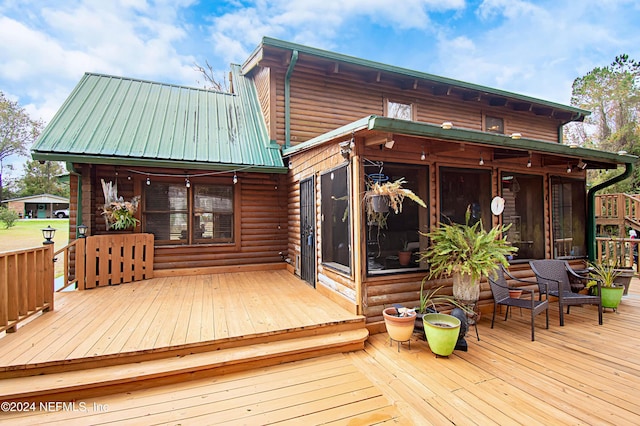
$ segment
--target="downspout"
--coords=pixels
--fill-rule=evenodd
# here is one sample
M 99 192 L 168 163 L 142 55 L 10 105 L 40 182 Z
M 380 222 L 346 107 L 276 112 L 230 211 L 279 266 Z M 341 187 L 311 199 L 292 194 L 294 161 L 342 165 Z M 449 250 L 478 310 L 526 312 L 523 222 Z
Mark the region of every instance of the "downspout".
M 298 59 L 298 51 L 293 49 L 290 63 L 285 76 L 284 86 L 285 108 L 285 142 L 284 147 L 285 149 L 291 146 L 290 111 L 291 107 L 290 94 L 290 81 L 292 73 Z
M 595 193 L 600 190 L 626 179 L 633 173 L 633 163 L 625 163 L 626 168 L 623 173 L 611 179 L 597 185 L 590 189 L 587 194 L 587 227 L 586 231 L 588 259 L 591 262 L 595 261 L 596 257 L 596 239 L 595 202 Z

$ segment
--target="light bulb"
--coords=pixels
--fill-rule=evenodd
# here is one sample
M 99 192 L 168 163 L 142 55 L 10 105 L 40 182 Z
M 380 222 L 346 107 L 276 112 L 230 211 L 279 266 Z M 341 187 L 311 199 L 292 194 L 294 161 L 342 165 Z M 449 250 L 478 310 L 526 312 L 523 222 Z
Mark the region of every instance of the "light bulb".
M 420 157 L 423 162 L 426 158 L 426 155 L 424 151 L 422 151 L 421 156 L 422 157 Z
M 237 184 L 238 179 L 236 173 L 234 172 L 233 180 L 233 184 Z
M 484 161 L 482 156 L 481 155 L 479 162 L 479 164 L 480 166 L 484 165 Z
M 190 188 L 191 185 L 190 182 L 189 178 L 187 176 L 185 184 L 186 188 Z
M 149 176 L 147 176 L 146 181 L 146 185 L 150 185 L 150 180 Z

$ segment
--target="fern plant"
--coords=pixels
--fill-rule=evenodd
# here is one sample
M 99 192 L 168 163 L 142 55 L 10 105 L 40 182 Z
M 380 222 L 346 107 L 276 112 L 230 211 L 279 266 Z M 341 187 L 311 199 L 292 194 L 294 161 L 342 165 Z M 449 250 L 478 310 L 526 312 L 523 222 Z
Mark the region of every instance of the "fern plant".
M 448 276 L 455 272 L 469 274 L 474 282 L 478 282 L 483 275 L 487 275 L 495 270 L 500 263 L 508 268 L 508 257 L 517 251 L 517 247 L 512 246 L 503 236 L 511 225 L 498 225 L 487 231 L 483 227 L 481 221 L 469 226 L 471 211 L 471 206 L 468 206 L 465 216 L 465 224 L 459 224 L 455 223 L 447 224 L 440 223 L 439 227 L 427 234 L 423 234 L 430 238 L 431 244 L 427 250 L 421 253 L 421 260 L 427 260 L 430 268 L 429 278 Z

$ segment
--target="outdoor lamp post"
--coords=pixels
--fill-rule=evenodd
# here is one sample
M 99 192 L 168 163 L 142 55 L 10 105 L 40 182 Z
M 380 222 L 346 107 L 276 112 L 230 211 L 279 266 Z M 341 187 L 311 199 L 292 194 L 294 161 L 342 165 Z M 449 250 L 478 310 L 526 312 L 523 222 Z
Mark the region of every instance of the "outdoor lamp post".
M 82 224 L 78 226 L 77 227 L 78 238 L 86 238 L 86 233 L 88 228 L 86 225 Z
M 43 238 L 46 240 L 42 243 L 45 245 L 50 244 L 54 244 L 54 240 L 53 242 L 52 240 L 54 237 L 56 229 L 52 228 L 48 224 L 47 228 L 42 228 L 42 232 Z

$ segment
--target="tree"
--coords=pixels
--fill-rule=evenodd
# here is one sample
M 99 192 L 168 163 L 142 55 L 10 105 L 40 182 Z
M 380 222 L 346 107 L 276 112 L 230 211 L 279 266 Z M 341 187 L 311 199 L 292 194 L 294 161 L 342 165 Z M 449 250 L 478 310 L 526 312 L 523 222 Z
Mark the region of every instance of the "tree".
M 205 61 L 206 67 L 201 66 L 197 63 L 194 63 L 194 70 L 200 73 L 205 82 L 201 83 L 199 80 L 197 83 L 202 85 L 205 90 L 211 90 L 221 92 L 229 92 L 226 79 L 221 82 L 216 79 L 214 70 L 207 60 Z
M 26 161 L 24 168 L 24 176 L 18 183 L 20 190 L 20 195 L 23 196 L 35 195 L 44 193 L 66 197 L 69 197 L 69 187 L 60 183 L 56 177 L 67 172 L 60 162 L 46 162 L 43 164 L 36 160 Z
M 638 126 L 638 114 L 640 110 L 640 63 L 623 54 L 616 57 L 609 66 L 595 68 L 584 76 L 576 79 L 573 84 L 571 104 L 593 112 L 584 121 L 567 128 L 564 139 L 576 144 L 612 152 L 625 151 L 636 155 L 640 154 L 640 130 Z M 634 173 L 634 178 L 609 189 L 616 192 L 636 192 L 640 187 L 640 173 Z M 597 183 L 609 179 L 615 171 L 590 173 L 590 177 Z
M 3 194 L 2 173 L 4 160 L 8 157 L 14 155 L 26 155 L 28 149 L 38 136 L 42 127 L 42 122 L 32 120 L 23 108 L 21 108 L 17 102 L 12 102 L 5 97 L 4 93 L 0 91 L 0 199 L 2 199 Z

